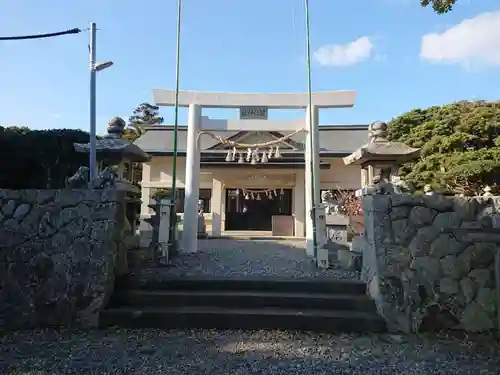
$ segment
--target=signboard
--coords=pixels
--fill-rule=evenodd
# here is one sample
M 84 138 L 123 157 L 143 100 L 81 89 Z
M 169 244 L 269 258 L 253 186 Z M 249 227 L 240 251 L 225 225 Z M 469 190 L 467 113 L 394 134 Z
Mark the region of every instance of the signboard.
M 252 106 L 248 106 L 246 107 L 240 107 L 240 119 L 254 119 L 267 120 L 268 118 L 268 108 L 266 107 Z

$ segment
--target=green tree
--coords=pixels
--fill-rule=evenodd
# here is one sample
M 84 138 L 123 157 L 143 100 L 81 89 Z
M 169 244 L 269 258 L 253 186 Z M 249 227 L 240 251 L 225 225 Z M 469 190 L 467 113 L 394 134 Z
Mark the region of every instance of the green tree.
M 439 14 L 443 14 L 448 12 L 452 10 L 453 6 L 459 0 L 421 0 L 421 5 L 424 7 L 431 5 L 435 12 Z
M 161 124 L 164 118 L 159 115 L 159 107 L 148 103 L 141 103 L 134 111 L 132 115 L 129 119 L 126 131 L 124 137 L 132 142 L 143 134 L 146 126 Z
M 159 107 L 148 103 L 141 103 L 134 111 L 130 117 L 123 137 L 129 141 L 133 142 L 144 134 L 146 126 L 161 124 L 164 118 L 159 115 Z M 133 171 L 133 182 L 139 184 L 142 174 L 142 163 L 135 163 L 132 165 Z
M 389 139 L 403 142 L 410 146 L 421 148 L 421 157 L 418 161 L 407 164 L 401 168 L 401 173 L 404 178 L 418 188 L 426 184 L 455 193 L 462 193 L 468 195 L 477 193 L 486 184 L 495 186 L 500 183 L 500 101 L 495 102 L 477 101 L 462 101 L 447 105 L 413 110 L 396 118 L 389 122 Z
M 19 126 L 14 125 L 10 126 L 5 126 L 7 127 L 0 126 L 0 133 L 3 132 L 8 132 L 11 134 L 16 134 L 23 135 L 21 134 L 26 134 L 31 131 L 30 130 L 28 127 L 24 126 Z

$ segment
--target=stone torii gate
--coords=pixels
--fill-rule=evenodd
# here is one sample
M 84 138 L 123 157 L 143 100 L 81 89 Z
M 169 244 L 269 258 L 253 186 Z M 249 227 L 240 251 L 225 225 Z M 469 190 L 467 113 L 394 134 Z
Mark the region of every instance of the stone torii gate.
M 318 92 L 312 93 L 312 107 L 309 109 L 309 102 L 308 93 L 234 93 L 218 92 L 178 91 L 178 106 L 189 108 L 188 117 L 184 215 L 181 251 L 185 253 L 194 253 L 198 251 L 198 240 L 197 236 L 200 163 L 199 135 L 201 131 L 261 131 L 292 132 L 303 128 L 306 136 L 305 165 L 305 189 L 306 231 L 307 253 L 314 257 L 312 206 L 311 175 L 315 178 L 314 202 L 317 206 L 320 202 L 319 179 L 319 138 L 318 129 L 320 108 L 346 108 L 353 107 L 355 103 L 356 91 L 340 91 Z M 243 119 L 237 120 L 211 119 L 202 115 L 202 108 L 246 108 L 253 107 L 271 109 L 306 109 L 305 119 L 291 120 Z M 154 89 L 153 94 L 156 105 L 175 107 L 175 90 Z

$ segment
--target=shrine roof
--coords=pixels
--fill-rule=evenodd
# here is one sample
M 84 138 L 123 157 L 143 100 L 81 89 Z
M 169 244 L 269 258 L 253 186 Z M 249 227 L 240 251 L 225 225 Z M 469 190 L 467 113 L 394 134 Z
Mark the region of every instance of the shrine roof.
M 320 151 L 322 155 L 343 156 L 349 155 L 368 141 L 368 125 L 320 125 L 319 132 Z M 173 143 L 174 133 L 172 125 L 154 125 L 146 128 L 146 132 L 133 143 L 152 155 L 167 155 L 173 153 Z M 203 153 L 220 152 L 216 148 L 219 143 L 208 135 L 200 136 L 200 146 Z M 178 153 L 181 155 L 186 152 L 187 138 L 187 126 L 178 126 Z M 214 131 L 213 133 L 224 138 L 233 138 L 237 137 L 243 133 L 254 133 L 252 132 L 226 131 Z M 304 144 L 305 140 L 304 133 L 298 133 L 290 139 L 297 144 Z M 291 132 L 281 132 L 276 135 L 285 136 Z M 303 152 L 303 148 L 295 151 Z M 270 132 L 259 132 L 262 133 L 272 133 Z

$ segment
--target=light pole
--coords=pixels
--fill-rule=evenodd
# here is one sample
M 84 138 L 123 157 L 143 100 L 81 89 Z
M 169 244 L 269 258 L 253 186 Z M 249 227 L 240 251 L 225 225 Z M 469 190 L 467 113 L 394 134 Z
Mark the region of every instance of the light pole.
M 176 206 L 177 198 L 177 189 L 176 185 L 177 173 L 178 140 L 178 123 L 179 101 L 180 70 L 180 56 L 181 32 L 182 0 L 177 0 L 177 22 L 176 45 L 176 60 L 175 83 L 175 96 L 174 119 L 173 157 L 172 164 L 172 185 L 171 189 L 172 193 L 170 211 L 170 232 L 169 237 L 170 247 L 173 248 L 176 240 L 175 236 L 176 232 L 177 222 L 176 224 L 177 218 Z
M 312 224 L 312 234 L 314 254 L 314 258 L 317 262 L 317 251 L 318 239 L 317 228 L 316 205 L 320 202 L 316 202 L 316 190 L 318 187 L 315 178 L 315 167 L 318 156 L 313 152 L 317 143 L 313 120 L 312 93 L 311 62 L 310 28 L 309 0 L 305 0 L 304 3 L 305 7 L 306 29 L 306 48 L 307 70 L 308 105 L 309 110 L 308 113 L 309 117 L 308 121 L 309 125 L 308 131 L 310 132 L 310 138 L 309 136 L 311 155 L 310 156 L 311 170 L 310 183 L 311 205 L 312 210 L 311 214 Z
M 90 54 L 90 62 L 89 66 L 90 74 L 90 142 L 89 163 L 90 175 L 89 177 L 91 180 L 96 177 L 97 173 L 96 166 L 96 97 L 96 73 L 112 66 L 113 62 L 112 61 L 96 62 L 96 24 L 91 22 L 90 31 L 90 42 L 89 46 Z

